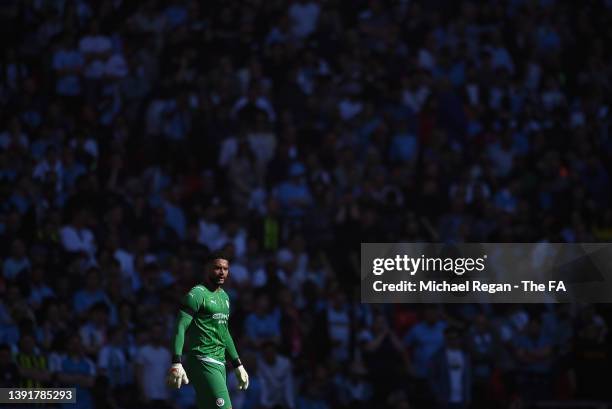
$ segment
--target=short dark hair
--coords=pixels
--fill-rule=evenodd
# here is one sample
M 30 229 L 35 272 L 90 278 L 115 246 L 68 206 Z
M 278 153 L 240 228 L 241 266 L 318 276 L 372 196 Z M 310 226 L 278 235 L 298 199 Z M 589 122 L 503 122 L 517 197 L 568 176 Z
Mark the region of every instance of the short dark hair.
M 229 259 L 225 252 L 221 251 L 213 251 L 208 254 L 204 259 L 204 265 L 207 265 L 219 259 L 228 260 L 229 262 Z

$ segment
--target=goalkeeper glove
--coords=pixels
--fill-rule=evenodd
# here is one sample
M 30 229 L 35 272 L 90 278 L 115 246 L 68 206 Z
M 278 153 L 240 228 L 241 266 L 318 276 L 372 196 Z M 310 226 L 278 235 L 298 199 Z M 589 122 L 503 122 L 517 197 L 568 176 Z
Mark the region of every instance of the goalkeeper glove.
M 167 382 L 171 387 L 180 388 L 184 384 L 188 384 L 189 380 L 183 367 L 181 363 L 174 363 L 171 367 L 168 372 Z
M 239 366 L 235 368 L 235 374 L 238 380 L 240 390 L 245 390 L 248 388 L 249 384 L 249 378 L 247 373 L 243 366 L 244 365 L 239 365 Z

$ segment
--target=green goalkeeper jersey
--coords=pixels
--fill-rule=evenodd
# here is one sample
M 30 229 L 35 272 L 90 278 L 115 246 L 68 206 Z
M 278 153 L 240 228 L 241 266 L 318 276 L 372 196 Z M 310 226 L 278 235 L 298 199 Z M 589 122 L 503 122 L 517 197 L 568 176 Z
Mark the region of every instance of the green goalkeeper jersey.
M 220 288 L 215 291 L 211 291 L 203 285 L 197 285 L 190 290 L 182 300 L 173 347 L 173 353 L 178 356 L 184 353 L 198 356 L 202 359 L 211 363 L 224 364 L 226 353 L 232 361 L 239 359 L 232 337 L 229 332 L 228 323 L 230 312 L 229 298 L 226 292 Z

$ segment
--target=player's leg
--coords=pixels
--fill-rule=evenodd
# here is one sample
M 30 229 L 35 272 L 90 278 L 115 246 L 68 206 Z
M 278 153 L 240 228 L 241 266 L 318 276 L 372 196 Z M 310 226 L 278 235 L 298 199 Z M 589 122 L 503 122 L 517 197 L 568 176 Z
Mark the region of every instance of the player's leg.
M 196 395 L 196 404 L 199 409 L 231 409 L 231 403 L 226 382 L 226 373 L 225 366 L 213 363 L 204 362 L 190 355 L 186 360 L 184 367 L 191 384 L 193 385 Z
M 225 365 L 207 364 L 211 370 L 211 375 L 209 378 L 210 386 L 211 384 L 212 396 L 214 397 L 215 407 L 223 409 L 232 409 L 232 406 L 226 380 L 226 370 Z

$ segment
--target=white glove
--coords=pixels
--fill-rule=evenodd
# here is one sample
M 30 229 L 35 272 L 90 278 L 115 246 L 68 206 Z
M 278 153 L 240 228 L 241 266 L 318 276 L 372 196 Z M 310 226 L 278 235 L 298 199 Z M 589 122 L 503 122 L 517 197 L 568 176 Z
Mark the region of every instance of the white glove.
M 184 384 L 188 384 L 189 380 L 183 367 L 181 363 L 176 363 L 171 366 L 168 372 L 167 382 L 171 387 L 180 388 Z
M 249 378 L 247 373 L 243 366 L 244 365 L 239 365 L 235 370 L 235 374 L 238 380 L 239 384 L 239 389 L 241 390 L 245 390 L 248 388 L 249 384 Z

